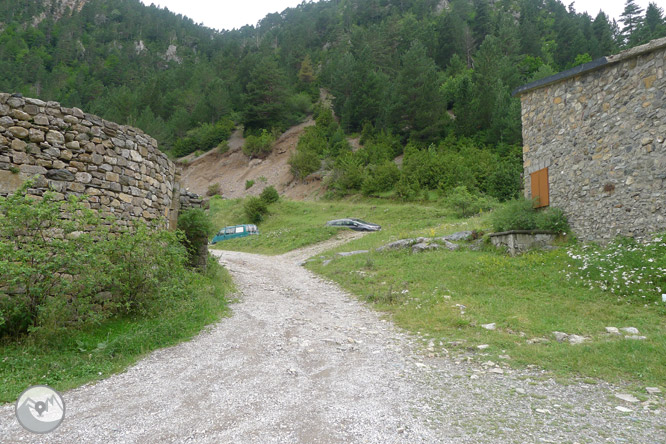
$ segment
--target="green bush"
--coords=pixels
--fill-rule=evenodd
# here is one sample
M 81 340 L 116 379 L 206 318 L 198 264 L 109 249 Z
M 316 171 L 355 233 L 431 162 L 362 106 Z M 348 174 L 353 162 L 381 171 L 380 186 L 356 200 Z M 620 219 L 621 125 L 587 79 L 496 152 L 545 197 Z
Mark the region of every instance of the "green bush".
M 259 135 L 255 135 L 251 134 L 246 137 L 242 150 L 247 156 L 252 157 L 263 158 L 269 155 L 272 150 L 272 146 L 276 139 L 276 135 L 263 129 Z
M 272 203 L 277 202 L 279 199 L 279 194 L 277 190 L 273 186 L 269 186 L 264 189 L 260 195 L 260 199 L 262 200 L 268 205 Z
M 400 177 L 400 171 L 397 165 L 392 160 L 388 160 L 380 165 L 366 168 L 367 175 L 362 184 L 361 189 L 364 194 L 369 195 L 388 191 L 392 190 L 395 185 L 398 181 Z
M 495 203 L 493 200 L 475 193 L 470 192 L 465 186 L 458 186 L 448 193 L 446 197 L 446 202 L 449 207 L 452 208 L 458 217 L 467 217 L 492 209 Z
M 506 203 L 491 214 L 491 221 L 493 228 L 496 232 L 515 230 L 548 230 L 560 233 L 565 233 L 569 231 L 569 227 L 565 215 L 560 209 L 551 207 L 539 210 L 534 208 L 533 201 L 526 199 L 516 199 Z
M 250 189 L 254 184 L 256 182 L 253 180 L 246 180 L 245 187 L 246 190 Z
M 244 212 L 250 222 L 255 223 L 255 224 L 261 222 L 268 211 L 267 205 L 265 201 L 258 197 L 250 197 L 246 199 L 243 205 Z
M 92 236 L 83 232 L 87 225 L 96 223 L 93 213 L 84 209 L 77 200 L 58 200 L 54 194 L 47 193 L 39 201 L 27 195 L 28 182 L 14 194 L 5 198 L 0 197 L 0 319 L 0 334 L 14 335 L 48 326 L 58 329 L 70 324 L 79 324 L 98 321 L 106 315 L 92 309 L 95 295 L 103 290 L 110 280 L 105 271 L 109 264 L 102 247 L 94 242 Z M 62 218 L 60 214 L 70 214 L 68 218 Z
M 204 210 L 200 209 L 190 209 L 180 213 L 178 217 L 178 229 L 182 231 L 184 235 L 183 243 L 187 249 L 189 258 L 189 265 L 193 267 L 205 268 L 208 255 L 207 246 L 209 235 L 214 229 L 210 220 Z
M 537 228 L 536 219 L 536 213 L 532 201 L 525 199 L 517 199 L 508 202 L 503 206 L 495 210 L 491 215 L 491 222 L 494 231 L 499 232 L 514 230 L 532 230 Z
M 553 207 L 548 207 L 548 208 L 538 211 L 537 210 L 536 223 L 538 229 L 553 231 L 559 233 L 566 233 L 571 231 L 566 217 L 561 209 Z
M 183 157 L 198 150 L 207 151 L 218 146 L 220 144 L 225 142 L 230 136 L 235 124 L 229 119 L 225 118 L 213 124 L 204 123 L 198 127 L 188 131 L 185 137 L 176 141 L 174 145 L 173 152 L 176 157 Z
M 214 183 L 216 184 L 212 184 L 208 187 L 206 195 L 209 196 L 221 195 L 220 185 L 219 183 Z
M 25 333 L 48 334 L 64 329 L 94 324 L 122 313 L 141 314 L 157 310 L 168 299 L 182 294 L 181 282 L 189 272 L 186 267 L 187 251 L 181 243 L 182 235 L 140 224 L 124 229 L 114 225 L 112 221 L 100 219 L 98 214 L 84 208 L 78 199 L 61 200 L 57 195 L 46 193 L 41 200 L 27 196 L 28 182 L 13 195 L 0 199 L 0 336 L 7 335 L 14 336 Z
M 315 152 L 297 149 L 290 157 L 288 162 L 291 168 L 291 172 L 296 178 L 301 180 L 321 168 L 321 161 Z
M 111 266 L 109 274 L 113 281 L 106 288 L 113 297 L 121 313 L 146 315 L 155 313 L 168 299 L 182 295 L 181 283 L 187 273 L 188 254 L 182 232 L 174 232 L 149 227 L 142 223 L 136 223 L 132 228 L 122 230 L 118 236 L 111 236 L 107 243 L 107 253 Z

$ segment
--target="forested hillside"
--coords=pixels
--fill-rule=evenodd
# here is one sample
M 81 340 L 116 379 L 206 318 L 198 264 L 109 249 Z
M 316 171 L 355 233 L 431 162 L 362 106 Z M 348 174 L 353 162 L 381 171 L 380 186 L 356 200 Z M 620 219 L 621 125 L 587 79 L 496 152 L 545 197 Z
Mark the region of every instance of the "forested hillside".
M 403 152 L 408 142 L 413 151 L 442 143 L 489 151 L 496 159 L 511 161 L 514 173 L 521 158 L 514 146 L 521 141 L 519 100 L 510 96 L 515 87 L 573 66 L 666 35 L 663 13 L 653 2 L 644 12 L 629 0 L 620 23 L 611 22 L 602 11 L 595 17 L 580 13 L 556 0 L 335 0 L 307 3 L 266 17 L 255 27 L 249 25 L 239 30 L 219 32 L 198 25 L 185 17 L 133 0 L 69 0 L 62 9 L 63 0 L 0 0 L 0 91 L 16 92 L 85 109 L 108 119 L 141 127 L 160 141 L 162 149 L 182 155 L 200 148 L 209 148 L 228 135 L 233 124 L 244 124 L 249 133 L 284 128 L 303 119 L 319 96 L 319 87 L 327 88 L 334 97 L 333 108 L 341 124 L 312 137 L 316 148 L 304 143 L 299 153 L 305 169 L 294 168 L 299 175 L 318 168 L 321 160 L 337 160 L 346 148 L 341 133 L 363 132 L 364 142 L 383 140 L 384 151 L 351 161 L 361 168 L 382 163 Z

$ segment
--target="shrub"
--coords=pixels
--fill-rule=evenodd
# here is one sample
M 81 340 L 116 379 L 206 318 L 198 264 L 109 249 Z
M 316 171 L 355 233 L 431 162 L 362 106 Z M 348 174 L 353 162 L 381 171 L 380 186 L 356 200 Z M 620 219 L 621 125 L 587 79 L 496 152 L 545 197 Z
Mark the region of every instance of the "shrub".
M 493 228 L 496 232 L 515 230 L 532 230 L 536 229 L 553 231 L 559 233 L 565 233 L 570 230 L 564 213 L 560 209 L 551 207 L 540 210 L 535 209 L 531 200 L 525 199 L 517 199 L 508 202 L 496 210 L 491 215 L 491 221 Z
M 118 236 L 111 237 L 106 243 L 108 257 L 111 263 L 110 275 L 113 281 L 106 288 L 113 296 L 113 301 L 117 303 L 119 311 L 123 313 L 145 315 L 159 310 L 161 305 L 169 298 L 180 293 L 183 276 L 187 274 L 188 253 L 182 233 L 152 228 L 137 222 L 132 228 L 123 230 Z
M 290 165 L 292 174 L 298 179 L 302 180 L 310 174 L 320 169 L 321 165 L 321 161 L 315 152 L 298 149 L 291 155 L 288 162 Z
M 522 188 L 522 182 L 521 178 L 522 168 L 520 162 L 503 161 L 498 163 L 488 179 L 488 193 L 500 201 L 505 201 L 517 198 Z
M 47 193 L 39 200 L 27 196 L 28 182 L 13 195 L 0 199 L 0 335 L 18 335 L 26 332 L 44 334 L 54 333 L 60 330 L 97 323 L 121 313 L 138 314 L 157 311 L 168 299 L 182 295 L 182 282 L 189 272 L 186 268 L 187 251 L 181 243 L 182 235 L 138 224 L 122 230 L 110 221 L 102 221 L 98 214 L 84 208 L 78 199 L 58 200 L 56 195 Z
M 307 93 L 304 92 L 294 95 L 289 98 L 288 105 L 294 118 L 290 119 L 292 120 L 302 118 L 311 113 L 313 108 L 312 101 L 310 97 Z
M 188 131 L 185 137 L 176 141 L 174 145 L 173 152 L 176 157 L 182 157 L 198 150 L 207 151 L 226 141 L 229 137 L 234 127 L 234 122 L 227 118 L 225 118 L 213 124 L 204 123 L 198 127 Z
M 264 217 L 268 210 L 267 204 L 261 198 L 257 197 L 250 197 L 244 202 L 243 207 L 245 214 L 249 220 L 251 222 L 256 224 L 262 221 Z
M 246 190 L 250 189 L 254 184 L 256 182 L 253 180 L 246 180 L 245 187 Z
M 213 231 L 213 225 L 203 209 L 190 209 L 180 213 L 178 219 L 178 229 L 182 231 L 184 235 L 183 243 L 187 249 L 189 258 L 189 266 L 200 268 L 205 268 L 208 255 L 207 246 L 209 234 Z
M 458 186 L 448 193 L 446 199 L 448 206 L 452 208 L 458 217 L 468 217 L 481 212 L 490 210 L 494 204 L 493 200 L 475 193 L 470 192 L 465 186 Z
M 208 187 L 206 195 L 209 196 L 221 195 L 220 185 L 219 183 L 214 183 L 216 184 L 212 184 Z
M 217 152 L 220 154 L 224 154 L 229 151 L 230 148 L 227 141 L 226 140 L 217 145 Z
M 260 199 L 262 200 L 268 205 L 272 203 L 277 202 L 279 199 L 279 194 L 277 190 L 272 186 L 269 186 L 264 189 L 260 195 Z
M 567 219 L 562 210 L 554 207 L 549 207 L 545 209 L 537 212 L 536 223 L 538 229 L 553 231 L 559 233 L 566 233 L 570 231 Z
M 361 189 L 364 194 L 369 195 L 392 190 L 395 185 L 398 181 L 400 177 L 400 171 L 397 165 L 392 160 L 388 160 L 380 165 L 372 167 L 366 169 L 367 175 L 362 184 Z
M 248 135 L 242 149 L 245 154 L 250 157 L 254 157 L 263 158 L 269 155 L 272 150 L 272 146 L 276 139 L 276 135 L 263 129 L 259 135 Z
M 507 202 L 504 206 L 495 210 L 491 215 L 491 221 L 494 231 L 499 232 L 514 230 L 532 230 L 537 228 L 536 219 L 536 213 L 532 201 L 525 199 L 518 199 Z
M 91 309 L 94 295 L 102 290 L 109 280 L 97 270 L 106 268 L 107 263 L 101 249 L 90 235 L 82 232 L 88 223 L 93 223 L 94 214 L 84 209 L 77 200 L 57 200 L 54 194 L 47 193 L 39 201 L 27 195 L 30 181 L 14 194 L 6 198 L 0 198 L 0 319 L 0 334 L 16 334 L 38 329 L 43 325 L 50 325 L 57 329 L 66 324 L 98 320 L 102 316 Z M 62 213 L 70 214 L 68 218 L 61 218 Z

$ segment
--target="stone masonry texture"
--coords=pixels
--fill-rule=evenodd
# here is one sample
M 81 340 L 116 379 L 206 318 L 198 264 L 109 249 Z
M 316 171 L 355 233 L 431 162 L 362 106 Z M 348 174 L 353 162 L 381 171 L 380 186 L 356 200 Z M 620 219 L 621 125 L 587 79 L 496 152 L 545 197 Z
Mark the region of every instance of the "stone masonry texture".
M 12 193 L 28 179 L 34 179 L 28 194 L 40 196 L 47 191 L 53 191 L 58 200 L 70 195 L 87 195 L 85 205 L 108 216 L 114 216 L 120 226 L 128 226 L 135 220 L 173 225 L 177 213 L 182 203 L 188 206 L 198 200 L 179 188 L 176 166 L 158 148 L 156 140 L 135 128 L 116 124 L 74 108 L 61 107 L 58 102 L 48 102 L 0 92 L 0 196 Z
M 531 190 L 530 173 L 548 167 L 550 205 L 564 210 L 574 232 L 583 240 L 605 242 L 619 235 L 642 238 L 651 233 L 666 230 L 666 79 L 663 72 L 666 67 L 666 39 L 660 39 L 608 58 L 603 66 L 541 86 L 521 92 L 522 111 L 525 194 L 529 199 Z

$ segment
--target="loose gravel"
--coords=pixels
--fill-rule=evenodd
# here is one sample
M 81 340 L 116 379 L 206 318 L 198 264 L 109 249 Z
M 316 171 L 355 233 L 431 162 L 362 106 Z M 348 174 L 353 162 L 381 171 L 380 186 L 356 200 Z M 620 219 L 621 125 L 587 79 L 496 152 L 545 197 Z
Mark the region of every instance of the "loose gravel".
M 232 316 L 210 327 L 192 341 L 155 352 L 121 374 L 63 393 L 68 413 L 60 428 L 48 435 L 34 435 L 24 431 L 14 417 L 14 405 L 0 406 L 0 443 L 30 442 L 55 443 L 461 443 L 666 443 L 666 415 L 661 398 L 631 405 L 613 396 L 620 388 L 604 383 L 561 385 L 539 370 L 515 370 L 478 358 L 438 356 L 419 338 L 407 334 L 347 293 L 298 265 L 304 260 L 349 237 L 283 255 L 270 257 L 236 252 L 212 251 L 231 272 L 239 292 Z M 617 409 L 620 405 L 632 411 L 624 414 Z

